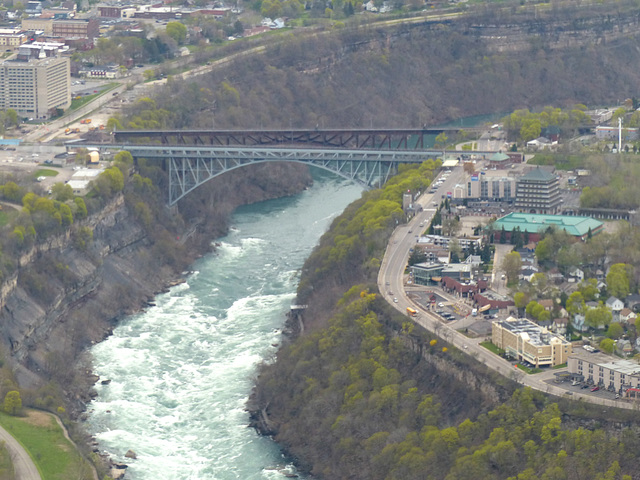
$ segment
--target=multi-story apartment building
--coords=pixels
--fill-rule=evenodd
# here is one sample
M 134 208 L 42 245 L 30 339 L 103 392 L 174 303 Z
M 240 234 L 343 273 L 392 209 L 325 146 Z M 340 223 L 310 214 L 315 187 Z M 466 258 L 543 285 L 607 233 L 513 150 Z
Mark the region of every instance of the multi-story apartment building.
M 557 213 L 561 203 L 561 199 L 559 183 L 557 176 L 545 170 L 538 167 L 526 173 L 517 180 L 516 185 L 516 193 L 515 208 L 522 212 L 531 213 L 553 214 Z
M 36 49 L 22 46 L 16 59 L 0 62 L 0 109 L 15 109 L 20 116 L 38 118 L 47 118 L 58 109 L 67 109 L 71 106 L 70 71 L 70 62 L 69 58 L 57 56 L 57 48 L 53 47 L 47 48 L 41 47 L 36 55 Z
M 629 389 L 640 389 L 640 365 L 633 361 L 626 360 L 597 352 L 592 349 L 586 350 L 582 348 L 578 348 L 568 357 L 568 371 L 575 380 L 581 381 L 607 389 L 614 391 L 622 395 Z
M 572 352 L 572 344 L 565 339 L 552 333 L 527 319 L 517 319 L 512 316 L 503 321 L 492 322 L 492 341 L 497 347 L 502 349 L 511 357 L 528 363 L 536 367 L 560 365 L 567 362 L 568 357 Z

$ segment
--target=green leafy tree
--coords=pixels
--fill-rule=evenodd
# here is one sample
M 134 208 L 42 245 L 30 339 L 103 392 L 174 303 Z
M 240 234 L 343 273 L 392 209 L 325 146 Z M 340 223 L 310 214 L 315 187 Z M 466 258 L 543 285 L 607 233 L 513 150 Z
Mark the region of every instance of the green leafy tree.
M 74 198 L 73 190 L 70 185 L 60 182 L 54 184 L 51 188 L 53 198 L 57 201 L 62 202 L 66 202 Z
M 516 308 L 520 311 L 526 307 L 528 302 L 526 294 L 523 292 L 519 291 L 514 294 L 514 303 Z
M 80 219 L 83 219 L 87 217 L 88 213 L 86 205 L 84 199 L 80 197 L 76 197 L 74 200 L 75 208 L 76 206 L 75 213 L 76 217 Z
M 609 338 L 605 338 L 600 342 L 599 346 L 601 350 L 607 353 L 611 354 L 614 352 L 615 348 L 615 341 Z
M 612 318 L 612 314 L 610 310 L 601 302 L 598 306 L 599 307 L 587 309 L 585 316 L 585 323 L 589 326 L 593 328 L 606 328 L 611 322 Z
M 599 295 L 599 291 L 597 287 L 597 279 L 588 279 L 582 282 L 578 285 L 579 291 L 582 295 L 585 301 L 592 301 L 596 299 Z
M 547 237 L 539 241 L 536 247 L 535 251 L 535 255 L 539 263 L 547 263 L 553 260 L 554 256 L 553 243 L 552 239 Z
M 114 162 L 123 164 L 129 167 L 133 166 L 134 160 L 132 155 L 129 151 L 123 150 L 117 153 L 114 157 Z
M 441 147 L 441 148 L 445 146 L 448 140 L 448 138 L 445 132 L 442 132 L 436 136 L 435 141 L 436 146 Z
M 506 255 L 503 261 L 502 268 L 505 272 L 507 277 L 507 281 L 508 285 L 517 285 L 522 265 L 521 255 L 517 252 L 513 251 Z
M 24 195 L 24 190 L 14 182 L 10 181 L 3 186 L 2 193 L 5 198 L 10 201 L 16 203 L 20 202 Z
M 630 289 L 628 269 L 631 267 L 623 263 L 619 263 L 611 266 L 611 267 L 606 277 L 607 289 L 610 295 L 612 295 L 620 299 L 624 299 L 629 293 Z
M 6 413 L 16 416 L 20 414 L 22 410 L 22 402 L 20 394 L 18 391 L 9 391 L 4 398 L 3 409 Z
M 617 339 L 621 338 L 624 334 L 624 330 L 621 324 L 617 322 L 612 322 L 609 326 L 607 330 L 606 335 L 608 338 Z
M 576 291 L 571 294 L 568 298 L 566 304 L 566 311 L 572 315 L 584 314 L 586 308 L 586 304 L 583 296 L 580 292 Z
M 520 137 L 522 141 L 526 142 L 534 139 L 540 137 L 542 127 L 540 121 L 537 119 L 528 119 L 524 121 L 522 126 L 520 130 Z
M 187 32 L 187 28 L 181 23 L 176 21 L 172 21 L 167 23 L 166 28 L 166 32 L 169 37 L 173 38 L 178 45 L 184 44 L 186 38 Z

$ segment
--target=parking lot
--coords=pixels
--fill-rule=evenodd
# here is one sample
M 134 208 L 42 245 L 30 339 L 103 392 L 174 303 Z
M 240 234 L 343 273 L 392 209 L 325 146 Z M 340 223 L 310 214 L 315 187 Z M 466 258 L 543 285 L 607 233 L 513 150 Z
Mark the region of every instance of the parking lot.
M 612 400 L 616 399 L 616 393 L 607 390 L 603 388 L 593 391 L 594 386 L 580 383 L 573 385 L 571 381 L 567 380 L 558 384 L 553 378 L 545 382 L 549 384 L 566 390 L 568 395 L 572 395 L 578 393 L 582 395 L 589 395 L 594 397 Z

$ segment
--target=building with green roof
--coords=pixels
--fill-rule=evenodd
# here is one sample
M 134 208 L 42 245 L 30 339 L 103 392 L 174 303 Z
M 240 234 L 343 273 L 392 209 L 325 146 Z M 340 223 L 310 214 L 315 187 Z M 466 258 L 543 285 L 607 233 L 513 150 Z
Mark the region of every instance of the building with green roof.
M 493 228 L 495 232 L 501 232 L 503 229 L 507 236 L 505 240 L 509 242 L 512 232 L 517 231 L 522 233 L 528 232 L 530 241 L 534 242 L 538 241 L 541 235 L 549 228 L 554 228 L 565 231 L 569 234 L 584 241 L 590 234 L 594 235 L 602 231 L 604 226 L 603 222 L 594 219 L 590 217 L 536 214 L 513 212 L 499 219 L 494 223 Z

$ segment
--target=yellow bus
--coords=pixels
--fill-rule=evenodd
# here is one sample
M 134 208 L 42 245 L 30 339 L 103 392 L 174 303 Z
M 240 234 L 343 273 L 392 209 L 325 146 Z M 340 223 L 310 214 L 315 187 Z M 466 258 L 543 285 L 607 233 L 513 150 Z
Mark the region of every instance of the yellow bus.
M 410 307 L 407 307 L 407 311 L 408 315 L 412 316 L 416 316 L 417 315 L 417 311 L 414 309 Z

